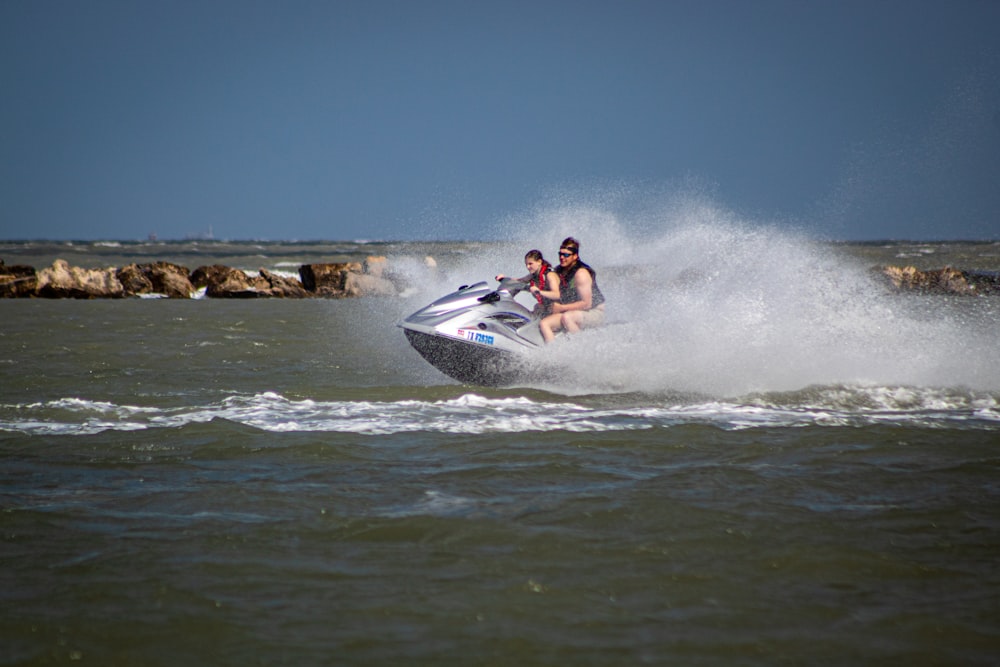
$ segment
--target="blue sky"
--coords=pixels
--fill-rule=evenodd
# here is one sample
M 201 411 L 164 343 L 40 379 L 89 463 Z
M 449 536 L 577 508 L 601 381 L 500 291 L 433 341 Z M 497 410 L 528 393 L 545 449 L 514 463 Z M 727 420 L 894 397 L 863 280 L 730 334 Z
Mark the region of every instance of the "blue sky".
M 503 236 L 503 221 L 555 197 L 587 199 L 600 192 L 625 189 L 640 200 L 652 193 L 693 188 L 747 220 L 793 225 L 829 239 L 1000 239 L 1000 1 L 781 0 L 528 1 L 356 0 L 302 1 L 5 0 L 0 5 L 0 239 L 94 239 L 179 238 L 208 231 L 229 239 L 491 239 Z

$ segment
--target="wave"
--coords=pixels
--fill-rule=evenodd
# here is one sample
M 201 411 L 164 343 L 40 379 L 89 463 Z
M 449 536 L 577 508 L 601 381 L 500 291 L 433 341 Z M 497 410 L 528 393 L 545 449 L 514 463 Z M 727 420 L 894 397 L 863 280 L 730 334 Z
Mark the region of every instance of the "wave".
M 606 397 L 582 397 L 576 401 L 550 401 L 519 396 L 494 398 L 468 392 L 443 400 L 347 401 L 318 401 L 310 399 L 291 399 L 274 392 L 229 397 L 206 405 L 172 408 L 137 406 L 72 398 L 37 403 L 0 406 L 0 431 L 37 435 L 86 435 L 104 432 L 178 428 L 191 424 L 223 420 L 270 432 L 330 432 L 375 436 L 414 432 L 470 435 L 560 431 L 572 433 L 641 430 L 698 424 L 729 430 L 781 427 L 899 425 L 930 428 L 1000 429 L 1000 395 L 966 390 L 911 387 L 813 387 L 797 392 L 751 395 L 737 401 L 667 399 L 639 401 L 633 396 L 609 402 Z
M 608 326 L 579 334 L 545 350 L 547 362 L 566 369 L 561 382 L 546 388 L 561 393 L 686 391 L 722 396 L 738 396 L 757 391 L 790 391 L 813 385 L 962 386 L 991 391 L 1000 390 L 1000 331 L 996 301 L 991 297 L 962 299 L 906 297 L 890 292 L 864 260 L 784 226 L 745 220 L 693 192 L 642 205 L 642 196 L 588 201 L 571 195 L 526 213 L 523 220 L 511 220 L 505 231 L 520 244 L 496 246 L 493 256 L 473 256 L 449 270 L 448 288 L 492 275 L 497 268 L 513 274 L 527 248 L 542 248 L 552 257 L 562 237 L 572 235 L 581 242 L 581 256 L 596 269 L 607 303 Z

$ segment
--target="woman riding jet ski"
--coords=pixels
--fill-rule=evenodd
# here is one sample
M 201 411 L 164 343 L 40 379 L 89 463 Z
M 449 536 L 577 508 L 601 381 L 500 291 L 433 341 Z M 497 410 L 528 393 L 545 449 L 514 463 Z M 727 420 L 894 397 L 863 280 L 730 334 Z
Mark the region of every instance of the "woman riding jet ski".
M 535 298 L 537 302 L 532 311 L 536 317 L 541 318 L 551 314 L 553 301 L 559 298 L 559 278 L 554 268 L 543 256 L 541 250 L 533 249 L 527 252 L 524 259 L 525 265 L 529 272 L 526 276 L 517 279 L 518 281 L 528 283 L 528 289 Z M 501 281 L 506 277 L 502 274 L 496 275 L 496 280 Z

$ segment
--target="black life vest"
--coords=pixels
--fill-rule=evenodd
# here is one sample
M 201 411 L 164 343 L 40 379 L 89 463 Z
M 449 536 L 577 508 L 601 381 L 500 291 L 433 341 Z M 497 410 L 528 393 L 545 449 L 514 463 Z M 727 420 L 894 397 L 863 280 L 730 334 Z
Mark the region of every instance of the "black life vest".
M 592 278 L 592 298 L 591 308 L 594 308 L 606 301 L 597 284 L 596 272 L 588 265 L 580 260 L 578 260 L 572 266 L 565 270 L 561 266 L 555 270 L 560 278 L 560 303 L 567 304 L 581 300 L 577 291 L 574 278 L 577 271 L 582 268 L 587 270 L 590 274 Z

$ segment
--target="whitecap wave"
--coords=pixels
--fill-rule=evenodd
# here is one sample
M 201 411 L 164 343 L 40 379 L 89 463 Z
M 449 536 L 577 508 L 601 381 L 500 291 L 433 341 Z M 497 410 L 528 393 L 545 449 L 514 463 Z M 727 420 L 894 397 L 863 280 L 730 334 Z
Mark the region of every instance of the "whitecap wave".
M 746 395 L 758 391 L 793 391 L 810 385 L 961 386 L 990 391 L 1000 390 L 1000 329 L 993 297 L 957 299 L 895 294 L 867 261 L 789 229 L 787 225 L 745 219 L 695 192 L 657 197 L 613 190 L 607 193 L 566 193 L 510 222 L 509 237 L 523 242 L 497 247 L 497 256 L 472 256 L 449 275 L 449 286 L 467 282 L 485 266 L 516 267 L 526 248 L 544 248 L 550 256 L 565 235 L 580 240 L 582 256 L 597 270 L 610 325 L 581 333 L 546 349 L 546 357 L 566 371 L 546 389 L 560 393 L 649 392 L 683 391 L 722 397 Z
M 641 430 L 699 423 L 729 430 L 767 427 L 901 425 L 934 428 L 1000 429 L 1000 395 L 967 391 L 905 387 L 840 387 L 815 388 L 797 393 L 750 396 L 731 401 L 652 401 L 643 405 L 594 406 L 571 402 L 550 402 L 519 396 L 492 398 L 470 392 L 448 400 L 350 401 L 318 401 L 310 399 L 291 399 L 274 392 L 229 397 L 206 405 L 174 408 L 123 405 L 71 397 L 43 403 L 0 406 L 0 430 L 37 435 L 84 435 L 93 433 L 179 427 L 220 419 L 271 432 L 332 432 L 372 436 L 422 432 L 471 435 L 561 431 L 571 433 Z

